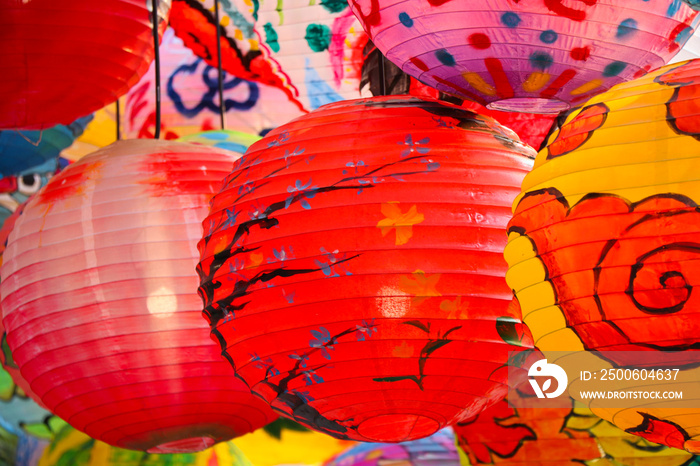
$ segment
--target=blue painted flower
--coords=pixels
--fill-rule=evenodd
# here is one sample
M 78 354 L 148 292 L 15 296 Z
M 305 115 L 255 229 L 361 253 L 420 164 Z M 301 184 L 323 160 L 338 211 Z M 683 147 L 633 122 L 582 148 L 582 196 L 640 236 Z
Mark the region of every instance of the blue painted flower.
M 255 202 L 249 206 L 248 215 L 251 220 L 255 220 L 265 218 L 267 217 L 266 211 L 267 207 L 263 204 L 259 202 Z
M 357 341 L 364 341 L 366 337 L 371 339 L 372 334 L 378 332 L 377 326 L 374 322 L 373 318 L 368 321 L 362 319 L 362 325 L 356 325 L 356 335 Z
M 323 356 L 330 361 L 331 357 L 328 349 L 334 350 L 334 348 L 329 331 L 324 327 L 320 327 L 320 330 L 311 330 L 311 333 L 314 338 L 308 342 L 311 348 L 320 348 Z
M 409 147 L 401 152 L 401 157 L 405 157 L 415 152 L 421 154 L 425 154 L 429 152 L 431 148 L 425 147 L 418 147 L 422 144 L 427 144 L 430 140 L 430 138 L 424 138 L 414 143 L 412 137 L 412 135 L 408 134 L 403 142 L 397 142 L 398 145 L 405 145 Z
M 288 355 L 288 357 L 295 360 L 300 361 L 300 365 L 303 369 L 307 367 L 307 361 L 309 360 L 309 356 L 305 354 L 299 355 L 295 353 Z
M 293 193 L 303 193 L 299 201 L 301 205 L 304 209 L 309 209 L 311 208 L 307 200 L 313 198 L 317 193 L 313 191 L 318 188 L 312 185 L 312 179 L 310 178 L 308 182 L 304 184 L 301 180 L 296 180 L 294 186 L 288 186 L 287 191 L 293 194 L 287 198 L 285 204 L 285 208 L 288 208 L 291 204 L 296 194 Z
M 281 143 L 286 142 L 289 138 L 289 132 L 287 131 L 282 131 L 274 140 L 268 143 L 268 148 L 271 147 L 279 146 Z
M 316 400 L 310 395 L 309 391 L 304 391 L 292 390 L 291 393 L 297 396 L 306 404 L 307 404 L 311 401 L 312 401 Z
M 225 214 L 227 217 L 223 224 L 221 225 L 220 229 L 226 229 L 231 227 L 235 225 L 237 217 L 239 213 L 234 211 L 233 209 L 226 209 Z
M 288 168 L 289 166 L 289 160 L 287 160 L 291 157 L 294 157 L 302 154 L 305 152 L 305 148 L 300 148 L 298 145 L 290 154 L 289 150 L 285 150 L 284 159 L 287 165 Z
M 244 264 L 243 260 L 239 258 L 235 258 L 232 265 L 229 261 L 229 274 L 235 276 L 239 280 L 245 280 L 246 276 L 239 271 L 244 270 Z M 230 276 L 228 276 L 226 280 L 231 281 L 234 279 Z
M 365 162 L 361 160 L 355 163 L 353 162 L 348 162 L 346 163 L 346 167 L 354 168 L 354 173 L 357 174 L 359 169 L 359 167 L 361 167 L 365 166 Z M 342 173 L 344 174 L 348 174 L 348 170 L 343 169 Z
M 273 248 L 273 254 L 276 259 L 277 260 L 269 259 L 268 258 L 268 262 L 277 262 L 275 261 L 283 262 L 289 259 L 294 258 L 293 247 L 288 245 L 289 251 L 288 253 L 283 245 L 278 252 L 277 248 Z
M 313 384 L 314 383 L 323 383 L 324 379 L 320 376 L 313 369 L 309 369 L 301 372 L 304 374 L 304 382 L 305 380 L 307 386 L 309 386 Z

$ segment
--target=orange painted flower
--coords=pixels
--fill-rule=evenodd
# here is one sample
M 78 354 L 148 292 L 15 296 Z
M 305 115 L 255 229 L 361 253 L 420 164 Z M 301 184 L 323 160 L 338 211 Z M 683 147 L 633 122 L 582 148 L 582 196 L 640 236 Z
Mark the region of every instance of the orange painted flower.
M 401 245 L 406 244 L 413 235 L 413 230 L 412 226 L 421 223 L 424 219 L 424 214 L 418 213 L 415 205 L 411 206 L 407 212 L 403 213 L 398 205 L 398 202 L 382 203 L 381 210 L 382 214 L 386 217 L 378 222 L 377 227 L 381 229 L 382 236 L 386 236 L 392 229 L 396 229 L 396 236 L 395 245 Z
M 427 275 L 423 270 L 415 270 L 412 275 L 405 275 L 400 277 L 399 284 L 400 289 L 408 294 L 413 296 L 412 303 L 413 305 L 417 305 L 431 297 L 442 296 L 436 289 L 436 286 L 442 274 L 437 274 Z

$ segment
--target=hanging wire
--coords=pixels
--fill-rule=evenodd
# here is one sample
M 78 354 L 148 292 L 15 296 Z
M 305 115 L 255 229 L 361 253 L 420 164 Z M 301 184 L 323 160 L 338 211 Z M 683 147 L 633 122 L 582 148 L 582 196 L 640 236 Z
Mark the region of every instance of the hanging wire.
M 225 130 L 225 113 L 226 111 L 223 90 L 224 92 L 223 79 L 221 45 L 221 28 L 219 14 L 219 0 L 215 0 L 215 11 L 216 33 L 217 57 L 218 83 L 220 122 L 221 130 Z
M 380 90 L 381 96 L 386 96 L 387 94 L 386 84 L 385 67 L 385 58 L 382 52 L 377 48 L 377 52 L 379 53 L 379 68 Z
M 116 121 L 116 141 L 120 140 L 120 106 L 119 99 L 117 99 L 115 103 L 116 105 L 116 117 L 115 115 Z
M 155 91 L 156 97 L 155 124 L 154 139 L 160 139 L 161 115 L 161 97 L 160 74 L 159 36 L 158 31 L 158 10 L 157 6 L 158 0 L 152 0 L 152 24 L 153 28 L 154 50 L 155 76 Z

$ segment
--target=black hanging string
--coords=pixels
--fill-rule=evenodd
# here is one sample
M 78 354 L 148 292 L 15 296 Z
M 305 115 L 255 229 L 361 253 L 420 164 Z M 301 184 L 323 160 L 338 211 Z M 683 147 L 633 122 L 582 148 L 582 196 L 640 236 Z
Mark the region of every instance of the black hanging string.
M 160 139 L 161 115 L 161 99 L 160 76 L 159 36 L 158 33 L 158 10 L 157 6 L 158 0 L 152 0 L 152 24 L 153 28 L 154 50 L 155 76 L 156 109 L 156 119 L 155 124 L 154 139 Z
M 118 98 L 115 102 L 116 106 L 116 140 L 120 140 L 120 105 L 119 100 Z
M 385 67 L 385 58 L 382 52 L 377 48 L 377 52 L 379 53 L 379 73 L 381 96 L 386 96 L 387 94 L 386 84 Z
M 215 11 L 216 33 L 217 57 L 218 83 L 220 122 L 221 130 L 225 130 L 225 114 L 226 110 L 223 92 L 224 90 L 222 65 L 221 42 L 221 30 L 219 14 L 219 0 L 215 0 Z

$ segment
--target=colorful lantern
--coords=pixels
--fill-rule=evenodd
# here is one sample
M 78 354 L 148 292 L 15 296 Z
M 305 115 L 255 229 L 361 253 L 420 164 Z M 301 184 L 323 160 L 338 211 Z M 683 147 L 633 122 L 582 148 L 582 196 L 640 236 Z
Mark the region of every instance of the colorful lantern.
M 9 347 L 20 370 L 36 394 L 51 411 L 91 437 L 119 447 L 161 453 L 196 451 L 258 428 L 274 419 L 274 414 L 235 377 L 208 334 L 194 290 L 197 284 L 195 239 L 200 237 L 208 202 L 236 157 L 234 153 L 185 143 L 131 140 L 118 142 L 76 162 L 56 176 L 27 205 L 12 231 L 2 261 L 2 308 Z
M 89 0 L 63 0 L 58 8 L 53 0 L 33 0 L 29 1 L 1 0 L 0 5 L 0 41 L 4 46 L 0 56 L 3 84 L 0 94 L 0 129 L 43 129 L 59 124 L 67 124 L 114 101 L 136 83 L 146 71 L 153 57 L 153 32 L 149 0 L 108 0 L 97 4 Z M 166 25 L 171 0 L 159 0 L 160 33 Z
M 505 395 L 507 352 L 530 346 L 530 337 L 519 319 L 519 310 L 509 307 L 512 295 L 502 278 L 506 267 L 498 251 L 504 246 L 509 204 L 529 166 L 533 150 L 519 142 L 516 135 L 490 118 L 436 101 L 394 96 L 331 104 L 276 129 L 249 148 L 214 199 L 200 246 L 200 294 L 212 331 L 238 375 L 257 394 L 285 416 L 337 438 L 371 441 L 395 442 L 425 437 L 466 415 L 471 416 Z
M 259 136 L 228 130 L 211 130 L 183 137 L 178 140 L 194 144 L 214 147 L 216 148 L 244 154 L 250 145 L 262 138 Z
M 71 162 L 73 162 L 84 156 L 89 154 L 118 140 L 117 135 L 117 124 L 116 119 L 117 103 L 115 102 L 104 107 L 94 113 L 92 119 L 80 136 L 76 138 L 72 145 L 62 151 L 61 156 Z M 119 98 L 119 104 L 123 110 L 124 98 Z M 123 132 L 123 126 L 119 129 Z
M 235 445 L 245 452 L 246 456 L 255 466 L 301 465 L 316 466 L 356 444 L 355 442 L 334 438 L 324 434 L 307 429 L 284 417 L 280 417 L 279 419 L 256 431 L 235 439 Z
M 251 466 L 250 462 L 240 450 L 231 442 L 220 443 L 201 452 L 193 453 L 165 454 L 154 454 L 117 448 L 95 440 L 67 425 L 44 451 L 36 466 L 53 466 L 60 465 L 85 466 Z
M 451 428 L 446 428 L 426 438 L 396 444 L 368 443 L 359 444 L 325 462 L 323 466 L 382 466 L 387 464 L 405 466 L 459 466 L 459 456 L 455 447 L 455 440 L 454 433 Z
M 218 94 L 218 72 L 216 68 L 208 65 L 183 44 L 182 40 L 175 36 L 172 29 L 166 29 L 160 49 L 162 95 L 161 99 L 161 134 L 164 139 L 175 139 L 208 130 L 218 129 L 220 125 L 220 106 Z M 270 85 L 249 81 L 224 72 L 225 125 L 227 129 L 257 134 L 278 126 L 304 113 L 294 103 L 290 102 L 283 91 Z M 153 63 L 147 73 L 127 94 L 124 107 L 123 130 L 126 138 L 152 138 L 155 127 L 155 67 Z
M 5 430 L 0 423 L 0 464 L 6 465 L 29 466 L 37 466 L 40 457 L 47 446 L 49 442 L 25 435 L 22 433 L 14 434 Z
M 508 282 L 515 292 L 527 324 L 532 331 L 538 347 L 543 351 L 594 350 L 606 352 L 606 360 L 615 365 L 662 364 L 668 351 L 681 351 L 675 366 L 690 372 L 700 340 L 700 323 L 694 290 L 700 225 L 696 219 L 700 185 L 695 176 L 700 158 L 700 127 L 696 116 L 699 103 L 700 59 L 662 68 L 636 80 L 622 84 L 587 102 L 585 106 L 569 115 L 561 129 L 552 134 L 547 147 L 540 152 L 532 172 L 523 180 L 522 193 L 516 201 L 505 255 L 509 265 Z M 700 453 L 700 410 L 675 409 L 662 403 L 633 409 L 593 409 L 595 413 L 626 430 L 655 442 Z M 634 358 L 634 352 L 645 352 L 643 357 Z
M 600 2 L 596 0 L 572 1 L 555 0 L 539 1 L 484 0 L 460 1 L 430 0 L 426 2 L 390 2 L 386 0 L 350 0 L 351 7 L 374 43 L 390 60 L 410 75 L 441 91 L 481 103 L 498 110 L 544 113 L 557 113 L 579 104 L 618 83 L 631 79 L 668 62 L 695 30 L 699 14 L 677 0 L 652 0 L 644 2 L 643 8 L 631 8 L 628 0 Z
M 559 408 L 514 408 L 505 400 L 489 408 L 473 419 L 455 424 L 454 429 L 464 466 L 491 465 L 516 466 L 555 464 L 559 466 L 591 464 L 650 466 L 654 465 L 677 466 L 694 464 L 692 455 L 684 451 L 659 445 L 625 432 L 592 414 L 589 410 L 572 406 Z
M 684 46 L 679 52 L 668 64 L 678 63 L 700 57 L 700 34 L 693 34 L 688 40 Z
M 286 0 L 282 3 L 271 0 L 260 0 L 252 3 L 244 0 L 220 2 L 220 18 L 222 68 L 234 76 L 281 89 L 300 111 L 312 110 L 330 102 L 361 97 L 360 88 L 361 69 L 367 36 L 348 7 L 346 0 L 331 0 L 319 2 L 304 0 Z M 185 45 L 213 66 L 217 67 L 216 30 L 214 12 L 214 0 L 193 1 L 185 0 L 174 0 L 170 23 L 177 35 L 185 41 Z
M 700 10 L 700 1 L 696 0 L 681 0 L 691 8 L 696 11 Z
M 0 176 L 16 175 L 32 167 L 41 165 L 48 161 L 57 159 L 63 150 L 71 146 L 75 140 L 82 134 L 87 126 L 92 121 L 93 115 L 80 118 L 66 126 L 60 125 L 41 131 L 20 131 L 8 130 L 0 131 Z

